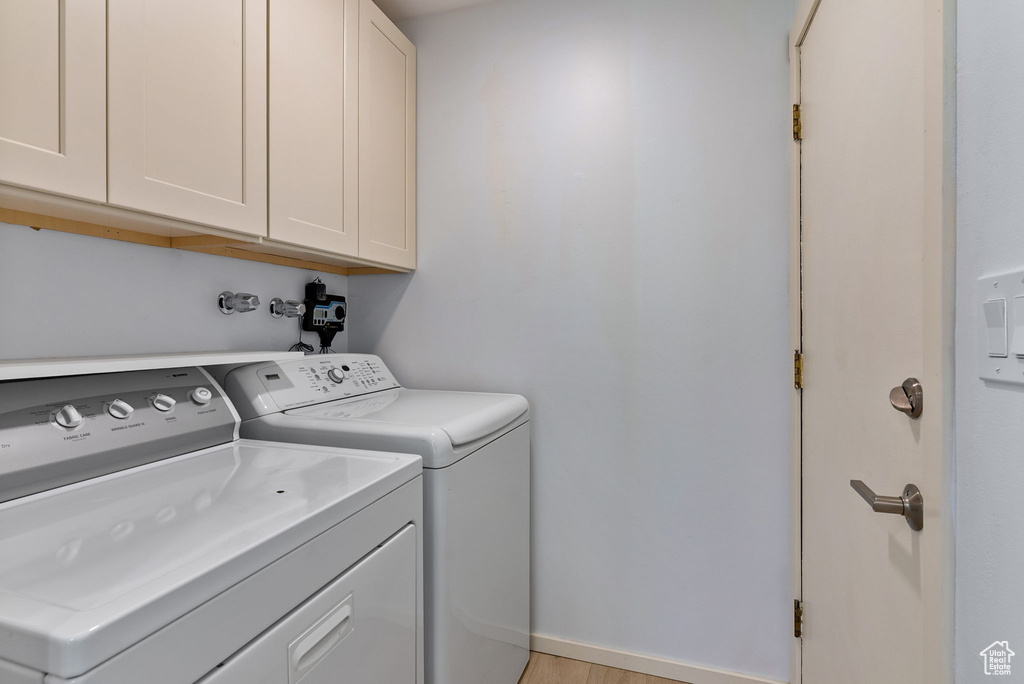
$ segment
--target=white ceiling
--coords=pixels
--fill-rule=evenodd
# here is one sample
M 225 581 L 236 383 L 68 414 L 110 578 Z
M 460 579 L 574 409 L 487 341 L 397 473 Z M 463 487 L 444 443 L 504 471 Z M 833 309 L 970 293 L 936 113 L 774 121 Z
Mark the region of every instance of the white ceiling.
M 484 4 L 494 0 L 375 0 L 376 3 L 392 21 L 397 22 L 415 17 L 452 10 L 468 6 Z

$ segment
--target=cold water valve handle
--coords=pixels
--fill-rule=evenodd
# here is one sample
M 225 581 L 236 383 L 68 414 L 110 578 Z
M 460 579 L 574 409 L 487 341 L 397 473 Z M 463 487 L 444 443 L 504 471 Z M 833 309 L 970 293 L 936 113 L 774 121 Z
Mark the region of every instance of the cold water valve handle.
M 270 303 L 270 313 L 275 318 L 287 317 L 288 318 L 297 318 L 304 314 L 306 309 L 305 304 L 296 300 L 283 300 L 275 296 Z

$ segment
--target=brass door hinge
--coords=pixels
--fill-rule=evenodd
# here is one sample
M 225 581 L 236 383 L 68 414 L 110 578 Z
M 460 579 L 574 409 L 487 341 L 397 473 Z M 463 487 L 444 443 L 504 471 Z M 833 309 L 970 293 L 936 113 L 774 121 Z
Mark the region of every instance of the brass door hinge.
M 803 389 L 803 367 L 804 365 L 802 353 L 798 350 L 794 350 L 794 385 L 796 389 Z
M 802 140 L 801 129 L 801 106 L 798 104 L 793 104 L 793 137 L 794 141 L 798 141 Z
M 802 624 L 803 608 L 801 600 L 794 599 L 794 637 L 798 638 L 802 638 Z

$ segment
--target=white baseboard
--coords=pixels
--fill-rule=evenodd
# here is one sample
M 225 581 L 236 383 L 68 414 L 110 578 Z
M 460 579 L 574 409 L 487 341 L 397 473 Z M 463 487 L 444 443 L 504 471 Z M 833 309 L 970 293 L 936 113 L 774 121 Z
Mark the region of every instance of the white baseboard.
M 776 680 L 637 654 L 535 634 L 531 634 L 531 650 L 543 653 L 656 676 L 694 684 L 786 684 Z

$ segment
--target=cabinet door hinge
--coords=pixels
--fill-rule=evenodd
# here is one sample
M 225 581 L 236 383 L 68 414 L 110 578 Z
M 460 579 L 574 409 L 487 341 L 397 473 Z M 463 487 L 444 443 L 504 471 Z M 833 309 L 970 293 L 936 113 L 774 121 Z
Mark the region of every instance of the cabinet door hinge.
M 793 104 L 793 137 L 794 141 L 798 141 L 802 140 L 801 129 L 801 106 L 798 104 Z
M 803 608 L 801 600 L 794 599 L 794 637 L 798 638 L 802 638 L 802 626 Z
M 794 350 L 794 385 L 796 389 L 803 389 L 803 368 L 804 364 L 803 359 L 803 354 L 798 350 Z

